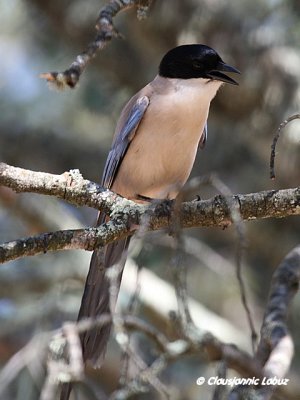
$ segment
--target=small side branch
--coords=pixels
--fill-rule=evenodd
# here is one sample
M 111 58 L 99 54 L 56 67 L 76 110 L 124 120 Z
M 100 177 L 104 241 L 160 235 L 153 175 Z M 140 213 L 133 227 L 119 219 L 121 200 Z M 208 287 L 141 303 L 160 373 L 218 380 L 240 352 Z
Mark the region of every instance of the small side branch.
M 294 114 L 281 123 L 278 128 L 276 135 L 274 137 L 271 147 L 270 166 L 270 177 L 273 181 L 275 178 L 275 162 L 276 150 L 276 146 L 280 136 L 281 132 L 286 126 L 287 124 L 296 119 L 300 119 L 300 114 Z
M 146 365 L 130 345 L 128 351 L 137 367 L 137 373 L 130 378 L 114 395 L 123 393 L 130 394 L 136 394 L 144 392 L 148 386 L 153 386 L 161 392 L 168 392 L 168 387 L 160 379 L 161 372 L 172 362 L 177 361 L 188 355 L 206 355 L 208 362 L 222 361 L 227 367 L 239 373 L 244 378 L 255 378 L 258 382 L 276 376 L 278 380 L 285 375 L 289 367 L 292 356 L 292 340 L 288 333 L 286 323 L 288 308 L 297 290 L 300 277 L 300 245 L 283 260 L 274 275 L 262 331 L 262 337 L 258 353 L 254 357 L 235 346 L 221 341 L 211 334 L 198 329 L 188 330 L 176 340 L 171 340 L 162 332 L 145 321 L 133 316 L 116 314 L 113 319 L 110 314 L 104 314 L 95 319 L 91 318 L 82 320 L 77 323 L 64 325 L 64 327 L 46 335 L 46 339 L 41 344 L 38 353 L 32 351 L 36 343 L 28 345 L 28 354 L 39 354 L 39 364 L 45 361 L 47 348 L 50 336 L 54 336 L 50 343 L 48 361 L 48 375 L 43 392 L 44 398 L 54 398 L 45 395 L 54 393 L 60 381 L 73 381 L 77 382 L 83 380 L 83 363 L 78 342 L 78 336 L 88 330 L 101 327 L 111 322 L 115 324 L 116 335 L 134 331 L 141 333 L 148 337 L 154 344 L 158 353 L 151 365 Z M 0 393 L 4 393 L 8 383 L 12 382 L 22 367 L 33 360 L 23 357 L 23 351 L 13 357 L 4 368 L 0 376 Z M 243 398 L 236 396 L 249 394 L 254 395 L 250 398 L 268 399 L 277 386 L 276 382 L 272 385 L 236 386 L 228 398 L 232 399 Z M 15 368 L 16 359 L 22 365 Z M 124 338 L 117 343 L 124 343 Z M 67 362 L 64 357 L 68 353 Z M 118 331 L 120 325 L 122 330 Z
M 157 385 L 161 384 L 158 376 L 167 366 L 171 362 L 177 361 L 188 355 L 201 355 L 205 354 L 209 361 L 217 361 L 221 360 L 225 361 L 229 368 L 236 370 L 243 376 L 250 377 L 255 376 L 259 378 L 262 377 L 262 371 L 260 365 L 248 354 L 242 351 L 236 346 L 224 343 L 220 341 L 210 334 L 197 331 L 187 337 L 181 338 L 171 342 L 163 333 L 152 326 L 136 317 L 119 315 L 116 316 L 123 327 L 130 332 L 134 331 L 142 333 L 150 339 L 155 345 L 159 354 L 152 364 L 148 366 L 142 361 L 136 353 L 133 348 L 129 348 L 130 357 L 136 358 L 132 362 L 138 362 L 138 366 L 139 373 L 131 378 L 117 393 L 136 394 L 145 390 L 145 383 L 153 386 L 158 390 Z M 111 316 L 107 315 L 103 315 L 95 319 L 88 319 L 80 321 L 76 324 L 73 324 L 73 330 L 79 334 L 86 331 L 109 323 Z M 72 345 L 66 336 L 64 342 L 62 339 L 61 330 L 56 332 L 53 340 L 59 340 L 59 346 L 63 346 L 67 343 L 70 352 Z M 64 363 L 64 368 L 70 376 L 71 380 L 76 380 L 77 377 L 70 373 L 70 364 Z M 165 388 L 164 383 L 161 388 Z M 156 385 L 152 384 L 156 381 Z
M 89 63 L 96 55 L 98 51 L 104 49 L 109 42 L 114 38 L 121 38 L 122 36 L 114 26 L 113 19 L 120 11 L 134 7 L 137 7 L 137 15 L 139 19 L 145 18 L 148 10 L 153 0 L 110 0 L 110 2 L 101 9 L 96 24 L 97 33 L 93 41 L 89 43 L 85 51 L 78 55 L 69 68 L 62 72 L 49 72 L 41 74 L 40 77 L 47 80 L 51 84 L 60 89 L 65 89 L 66 87 L 73 88 L 77 85 L 81 75 Z

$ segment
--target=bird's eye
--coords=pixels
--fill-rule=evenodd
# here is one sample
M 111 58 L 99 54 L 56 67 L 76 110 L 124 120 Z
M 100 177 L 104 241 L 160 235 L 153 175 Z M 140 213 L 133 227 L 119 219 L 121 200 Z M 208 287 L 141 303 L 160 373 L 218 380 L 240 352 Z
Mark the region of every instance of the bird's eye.
M 193 60 L 193 67 L 196 69 L 201 69 L 202 67 L 202 63 L 197 60 Z

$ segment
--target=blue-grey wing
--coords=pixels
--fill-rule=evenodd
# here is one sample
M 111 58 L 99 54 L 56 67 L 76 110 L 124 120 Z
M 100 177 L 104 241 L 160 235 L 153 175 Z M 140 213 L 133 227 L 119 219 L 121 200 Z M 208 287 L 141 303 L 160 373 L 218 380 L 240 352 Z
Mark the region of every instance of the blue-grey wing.
M 208 132 L 207 127 L 207 123 L 206 121 L 202 135 L 200 139 L 198 147 L 201 149 L 203 149 L 205 146 L 207 139 Z
M 129 145 L 146 111 L 150 101 L 146 95 L 142 97 L 138 98 L 129 111 L 127 111 L 127 115 L 124 120 L 124 122 L 116 136 L 106 162 L 102 178 L 102 185 L 107 188 L 111 187 L 116 176 L 119 167 L 125 155 Z
M 110 282 L 106 274 L 107 269 L 118 263 L 118 267 L 114 270 L 119 272 L 114 281 L 116 288 L 118 292 L 126 257 L 126 251 L 129 245 L 130 237 L 118 240 L 94 251 L 91 261 L 78 318 L 82 319 L 87 317 L 92 318 L 111 313 L 110 304 Z M 106 162 L 102 179 L 102 185 L 110 189 L 117 175 L 119 167 L 133 138 L 149 104 L 149 98 L 139 93 L 130 100 L 122 111 L 117 127 L 113 143 Z M 89 360 L 95 365 L 99 367 L 103 360 L 107 344 L 110 334 L 112 324 L 110 322 L 104 326 L 95 328 L 86 332 L 81 337 L 84 361 Z M 98 216 L 97 226 L 102 224 L 109 218 L 101 211 Z M 67 393 L 68 388 L 67 386 L 64 393 Z

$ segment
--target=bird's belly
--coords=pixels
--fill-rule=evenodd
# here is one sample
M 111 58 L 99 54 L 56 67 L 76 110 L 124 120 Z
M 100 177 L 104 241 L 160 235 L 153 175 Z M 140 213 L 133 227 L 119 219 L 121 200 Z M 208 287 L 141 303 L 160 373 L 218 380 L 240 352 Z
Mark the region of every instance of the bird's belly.
M 111 189 L 129 199 L 136 199 L 141 196 L 157 199 L 167 198 L 171 199 L 175 198 L 182 187 L 186 182 L 191 172 L 197 151 L 200 134 L 192 141 L 185 140 L 189 135 L 185 132 L 177 132 L 173 136 L 160 134 L 144 135 L 137 135 L 131 143 L 119 169 L 116 179 Z
M 209 102 L 201 102 L 202 97 L 198 90 L 189 88 L 185 91 L 172 92 L 167 96 L 155 96 L 152 100 L 123 159 L 111 189 L 129 199 L 137 199 L 139 195 L 156 199 L 175 198 L 182 187 L 186 182 L 193 166 L 201 136 L 207 119 L 209 108 Z

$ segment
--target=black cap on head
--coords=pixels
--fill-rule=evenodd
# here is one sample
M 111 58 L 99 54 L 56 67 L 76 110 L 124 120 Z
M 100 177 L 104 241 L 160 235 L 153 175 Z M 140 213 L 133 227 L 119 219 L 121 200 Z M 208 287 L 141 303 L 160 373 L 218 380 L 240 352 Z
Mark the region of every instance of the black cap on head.
M 176 47 L 169 51 L 163 58 L 159 67 L 159 75 L 163 77 L 170 78 L 188 79 L 195 78 L 213 79 L 237 85 L 238 83 L 231 78 L 225 75 L 222 71 L 228 72 L 239 73 L 237 69 L 226 64 L 222 60 L 215 50 L 205 45 L 199 44 L 191 44 L 189 45 L 184 45 Z

